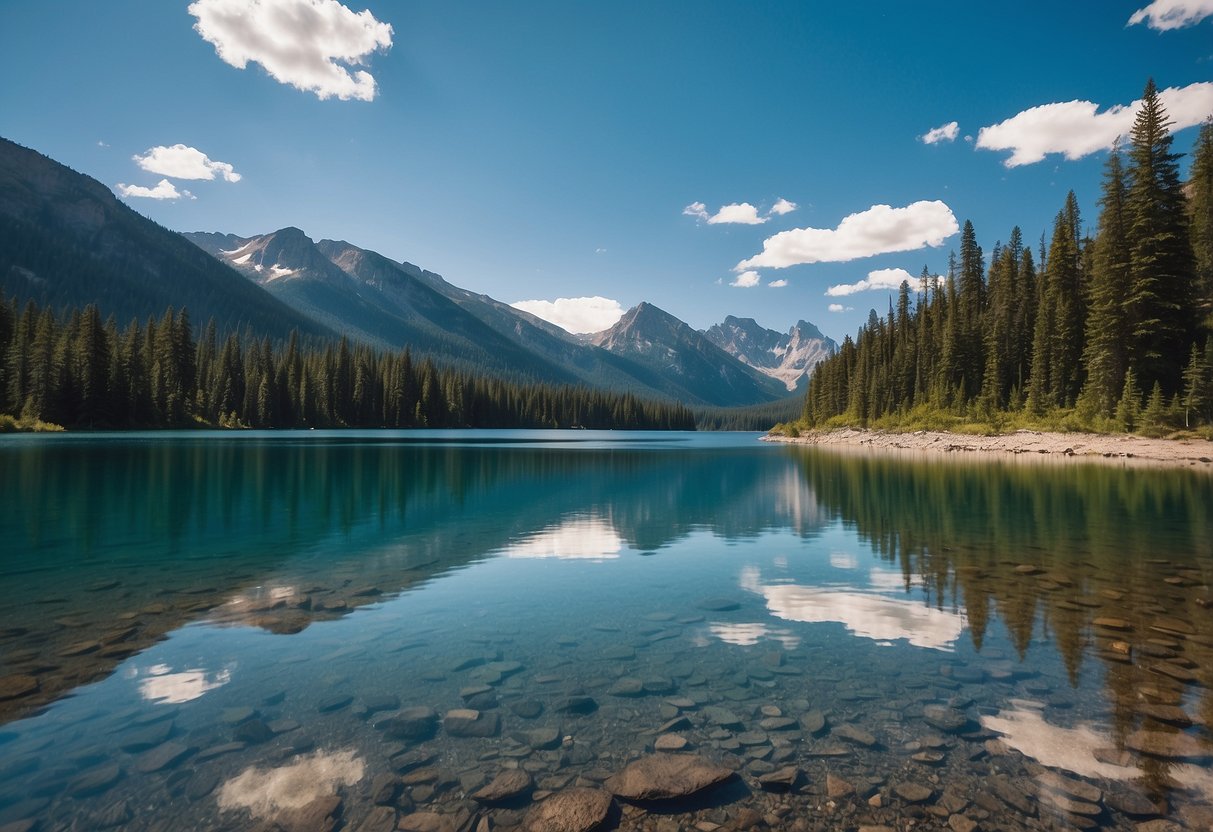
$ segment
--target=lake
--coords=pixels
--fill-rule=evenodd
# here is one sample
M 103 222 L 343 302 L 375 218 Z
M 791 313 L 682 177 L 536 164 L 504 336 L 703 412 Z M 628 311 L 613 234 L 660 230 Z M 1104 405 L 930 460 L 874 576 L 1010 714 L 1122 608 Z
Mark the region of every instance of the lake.
M 996 829 L 1130 829 L 1159 818 L 1203 830 L 1213 823 L 1213 477 L 1196 471 L 1039 460 L 933 457 L 766 445 L 755 435 L 567 431 L 339 432 L 308 431 L 0 437 L 0 829 L 86 829 L 546 829 L 535 807 L 662 778 L 674 793 L 710 783 L 690 796 L 621 799 L 604 806 L 607 827 L 660 830 L 905 828 Z

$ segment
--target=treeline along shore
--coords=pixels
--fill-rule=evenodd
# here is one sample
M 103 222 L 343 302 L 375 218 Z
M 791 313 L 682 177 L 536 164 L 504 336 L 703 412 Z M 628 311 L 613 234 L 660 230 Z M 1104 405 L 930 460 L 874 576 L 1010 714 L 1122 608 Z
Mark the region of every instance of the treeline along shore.
M 113 319 L 102 321 L 96 305 L 58 315 L 29 301 L 23 308 L 0 295 L 0 430 L 72 428 L 99 429 L 214 427 L 292 428 L 555 428 L 695 430 L 694 415 L 680 403 L 647 401 L 628 393 L 507 381 L 440 366 L 424 356 L 415 360 L 408 349 L 389 353 L 346 341 L 303 344 L 294 334 L 284 343 L 231 333 L 220 339 L 211 321 L 196 338 L 187 310 L 168 309 L 160 320 L 134 321 L 121 330 Z
M 1085 229 L 1073 191 L 1056 217 L 1050 243 L 1035 254 L 1018 227 L 985 258 L 971 223 L 964 223 L 959 250 L 943 277 L 924 270 L 916 290 L 906 281 L 885 318 L 872 312 L 866 325 L 817 368 L 810 381 L 801 418 L 786 431 L 857 426 L 906 431 L 955 428 L 1006 432 L 1017 428 L 1108 433 L 1131 432 L 1161 437 L 1182 430 L 1213 438 L 1213 116 L 1199 131 L 1187 181 L 1182 180 L 1167 115 L 1151 80 L 1125 146 L 1112 149 L 1106 163 L 1097 227 L 1093 235 Z

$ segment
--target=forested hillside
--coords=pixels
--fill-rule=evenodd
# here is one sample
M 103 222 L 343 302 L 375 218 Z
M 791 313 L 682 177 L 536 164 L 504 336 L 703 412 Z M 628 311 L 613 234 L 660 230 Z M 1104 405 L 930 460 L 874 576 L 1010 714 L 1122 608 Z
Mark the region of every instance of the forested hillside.
M 230 333 L 220 342 L 213 320 L 196 339 L 187 310 L 168 310 L 159 321 L 134 322 L 120 331 L 112 318 L 104 322 L 95 304 L 57 318 L 51 310 L 29 302 L 22 308 L 0 295 L 0 415 L 0 428 L 46 424 L 90 428 L 170 427 L 209 425 L 232 427 L 457 427 L 695 429 L 693 414 L 681 404 L 640 400 L 631 394 L 532 384 L 522 385 L 436 366 L 429 358 L 414 362 L 410 351 L 383 352 L 343 340 L 304 348 L 293 333 L 285 344 Z
M 1017 424 L 1072 429 L 1164 431 L 1213 423 L 1213 119 L 1202 126 L 1194 149 L 1189 179 L 1183 183 L 1167 116 L 1151 80 L 1126 146 L 1112 150 L 1106 164 L 1096 233 L 1087 235 L 1073 191 L 1055 218 L 1050 243 L 1035 256 L 1017 228 L 985 258 L 971 223 L 964 224 L 959 252 L 943 277 L 923 272 L 917 295 L 906 282 L 885 318 L 873 312 L 854 340 L 847 336 L 837 354 L 817 366 L 804 401 L 804 425 L 871 424 L 896 427 L 936 427 L 968 420 L 1001 427 Z

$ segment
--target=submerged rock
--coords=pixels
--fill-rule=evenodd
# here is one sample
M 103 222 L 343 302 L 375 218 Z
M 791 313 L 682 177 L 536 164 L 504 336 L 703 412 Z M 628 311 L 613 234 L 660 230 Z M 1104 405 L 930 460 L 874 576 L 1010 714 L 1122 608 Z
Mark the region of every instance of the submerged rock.
M 972 722 L 968 716 L 958 709 L 942 705 L 929 705 L 923 708 L 923 719 L 934 728 L 945 733 L 961 733 L 971 726 Z
M 613 801 L 610 794 L 600 789 L 574 788 L 552 795 L 531 809 L 524 819 L 522 826 L 523 832 L 591 832 L 599 827 L 607 820 Z
M 457 709 L 447 712 L 442 724 L 448 735 L 455 737 L 473 737 L 486 738 L 496 736 L 500 729 L 500 718 L 498 714 L 482 712 L 470 709 Z
M 1174 760 L 1198 760 L 1213 757 L 1213 748 L 1202 743 L 1194 735 L 1143 730 L 1138 730 L 1130 734 L 1125 741 L 1125 748 L 1146 755 Z
M 431 738 L 436 731 L 438 716 L 433 709 L 423 706 L 407 708 L 395 715 L 380 722 L 379 725 L 388 736 L 411 741 L 420 741 Z
M 584 695 L 574 695 L 568 697 L 561 705 L 558 710 L 563 713 L 579 715 L 586 715 L 592 713 L 597 710 L 598 706 L 597 702 L 591 697 Z
M 843 724 L 834 728 L 832 732 L 834 736 L 865 747 L 870 747 L 875 745 L 877 741 L 874 735 L 864 729 L 851 724 Z
M 713 597 L 701 600 L 696 607 L 706 611 L 719 612 L 735 611 L 741 608 L 740 602 L 732 598 L 722 597 Z
M 902 799 L 911 804 L 926 802 L 932 795 L 934 790 L 926 786 L 915 783 L 904 782 L 896 784 L 893 788 L 894 792 Z
M 790 791 L 796 788 L 802 776 L 800 769 L 795 766 L 786 766 L 772 772 L 761 775 L 758 779 L 759 784 L 764 790 L 777 792 Z
M 473 799 L 483 803 L 498 803 L 510 801 L 531 791 L 534 787 L 534 782 L 529 773 L 519 769 L 506 769 L 496 775 L 492 781 L 470 795 Z
M 605 784 L 614 794 L 625 799 L 642 801 L 681 798 L 718 784 L 733 777 L 734 771 L 714 764 L 698 755 L 680 754 L 653 754 L 638 759 L 607 780 Z

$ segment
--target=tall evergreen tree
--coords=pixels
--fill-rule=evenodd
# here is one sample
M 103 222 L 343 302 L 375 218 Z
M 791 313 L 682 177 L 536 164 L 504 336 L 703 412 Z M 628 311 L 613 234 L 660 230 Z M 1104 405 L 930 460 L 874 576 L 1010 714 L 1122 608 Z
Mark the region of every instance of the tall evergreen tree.
M 1213 332 L 1213 115 L 1201 127 L 1193 152 L 1189 183 L 1188 213 L 1190 237 L 1194 258 L 1197 305 L 1205 327 Z
M 1150 389 L 1159 381 L 1164 395 L 1170 395 L 1180 388 L 1180 373 L 1194 329 L 1193 263 L 1185 200 L 1179 176 L 1179 155 L 1171 152 L 1170 124 L 1152 78 L 1147 84 L 1130 136 L 1127 171 L 1126 212 L 1129 221 L 1131 262 L 1127 299 L 1129 359 L 1137 372 L 1140 387 Z
M 1111 416 L 1122 387 L 1127 358 L 1126 352 L 1128 329 L 1125 300 L 1131 277 L 1131 254 L 1129 236 L 1129 221 L 1126 211 L 1126 181 L 1119 150 L 1115 147 L 1109 156 L 1105 169 L 1098 234 L 1095 244 L 1094 269 L 1089 286 L 1089 314 L 1083 360 L 1087 375 L 1083 394 L 1085 404 L 1100 416 Z

